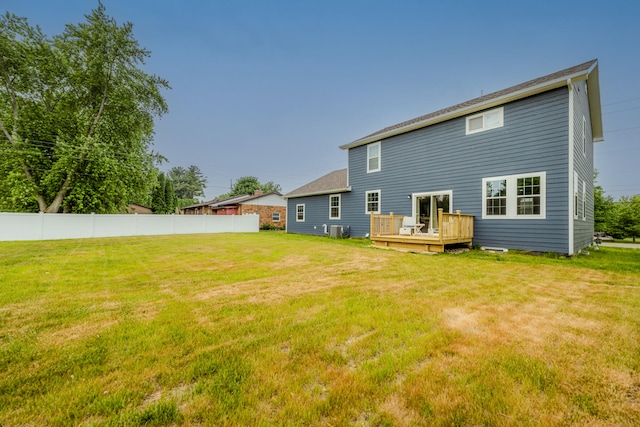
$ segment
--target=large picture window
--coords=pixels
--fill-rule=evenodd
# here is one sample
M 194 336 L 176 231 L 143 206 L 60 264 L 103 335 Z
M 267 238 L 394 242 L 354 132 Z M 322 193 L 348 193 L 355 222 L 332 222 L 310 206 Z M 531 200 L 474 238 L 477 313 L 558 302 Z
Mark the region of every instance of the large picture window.
M 330 208 L 329 215 L 330 219 L 340 219 L 341 217 L 341 196 L 342 195 L 339 194 L 335 195 L 330 195 L 329 198 L 329 202 Z
M 482 179 L 483 191 L 483 219 L 500 218 L 519 218 L 544 219 L 546 215 L 546 172 L 537 172 L 539 173 L 524 174 L 486 178 Z
M 367 148 L 367 173 L 375 172 L 380 171 L 381 167 L 381 146 L 380 142 L 376 142 L 368 145 Z
M 366 203 L 365 212 L 368 214 L 374 213 L 379 214 L 380 212 L 380 190 L 373 191 L 366 191 Z

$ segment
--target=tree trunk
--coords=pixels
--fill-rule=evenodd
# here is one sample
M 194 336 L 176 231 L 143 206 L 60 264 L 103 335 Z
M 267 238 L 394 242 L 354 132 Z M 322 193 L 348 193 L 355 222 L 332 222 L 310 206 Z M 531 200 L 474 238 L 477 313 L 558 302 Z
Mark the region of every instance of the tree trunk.
M 68 190 L 70 183 L 71 177 L 70 173 L 65 180 L 56 196 L 52 202 L 49 206 L 44 212 L 47 213 L 57 213 L 61 205 Z

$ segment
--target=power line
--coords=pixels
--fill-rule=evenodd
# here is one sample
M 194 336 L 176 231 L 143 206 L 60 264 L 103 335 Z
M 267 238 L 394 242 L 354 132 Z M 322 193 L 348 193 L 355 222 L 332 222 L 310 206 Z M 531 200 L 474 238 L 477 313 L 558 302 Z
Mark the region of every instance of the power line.
M 640 100 L 640 97 L 636 97 L 634 98 L 630 98 L 625 100 L 617 101 L 610 103 L 601 105 L 604 106 L 602 107 L 613 105 L 629 102 L 637 100 Z

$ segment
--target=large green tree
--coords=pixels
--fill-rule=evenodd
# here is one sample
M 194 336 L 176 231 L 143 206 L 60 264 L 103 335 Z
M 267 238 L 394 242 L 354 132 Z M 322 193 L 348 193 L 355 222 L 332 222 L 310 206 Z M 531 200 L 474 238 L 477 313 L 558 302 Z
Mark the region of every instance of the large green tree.
M 257 189 L 265 193 L 272 193 L 274 192 L 279 193 L 281 190 L 281 186 L 270 181 L 263 184 L 259 182 L 258 178 L 253 176 L 246 176 L 238 178 L 234 184 L 229 193 L 220 196 L 221 198 L 247 194 L 248 195 L 253 194 Z
M 154 118 L 167 112 L 167 105 L 160 91 L 169 85 L 164 79 L 144 72 L 141 66 L 150 53 L 139 45 L 133 35 L 131 22 L 120 25 L 106 14 L 104 5 L 100 5 L 85 17 L 87 21 L 76 25 L 67 25 L 62 34 L 49 38 L 25 19 L 8 13 L 0 18 L 0 168 L 0 209 L 16 211 L 69 212 L 122 212 L 128 202 L 147 200 L 156 181 L 153 155 L 150 151 Z
M 181 166 L 173 167 L 168 174 L 173 183 L 175 194 L 180 201 L 180 205 L 191 204 L 197 201 L 196 197 L 204 197 L 204 189 L 207 183 L 207 179 L 198 167 L 194 165 L 190 165 L 187 169 Z
M 157 171 L 157 183 L 152 193 L 152 199 L 151 206 L 155 214 L 169 214 L 174 213 L 177 206 L 177 201 L 172 180 L 166 177 L 166 176 L 163 172 Z
M 613 221 L 615 214 L 615 207 L 613 197 L 606 195 L 602 187 L 597 184 L 597 177 L 598 173 L 597 170 L 594 174 L 594 230 L 600 232 L 612 233 Z
M 632 237 L 634 243 L 636 242 L 636 238 L 640 236 L 640 194 L 632 196 L 621 196 L 616 205 L 616 227 L 619 233 L 626 237 Z

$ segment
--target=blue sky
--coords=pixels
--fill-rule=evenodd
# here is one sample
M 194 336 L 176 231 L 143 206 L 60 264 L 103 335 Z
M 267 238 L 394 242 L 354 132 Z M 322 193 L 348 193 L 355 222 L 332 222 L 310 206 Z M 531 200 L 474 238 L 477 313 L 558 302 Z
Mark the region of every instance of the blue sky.
M 206 200 L 228 191 L 231 181 L 246 175 L 256 176 L 261 182 L 275 181 L 286 193 L 333 170 L 346 167 L 348 154 L 337 147 L 387 126 L 593 59 L 599 59 L 605 142 L 596 144 L 595 163 L 604 192 L 615 197 L 640 193 L 640 85 L 637 74 L 640 69 L 640 2 L 632 1 L 464 1 L 288 1 L 102 0 L 108 11 L 119 23 L 131 21 L 139 43 L 152 52 L 145 69 L 167 79 L 173 89 L 164 93 L 171 112 L 157 121 L 154 149 L 170 159 L 163 167 L 198 165 L 207 177 Z M 38 24 L 49 36 L 61 33 L 66 23 L 79 23 L 97 4 L 97 0 L 0 0 L 0 9 L 27 17 L 32 25 Z

